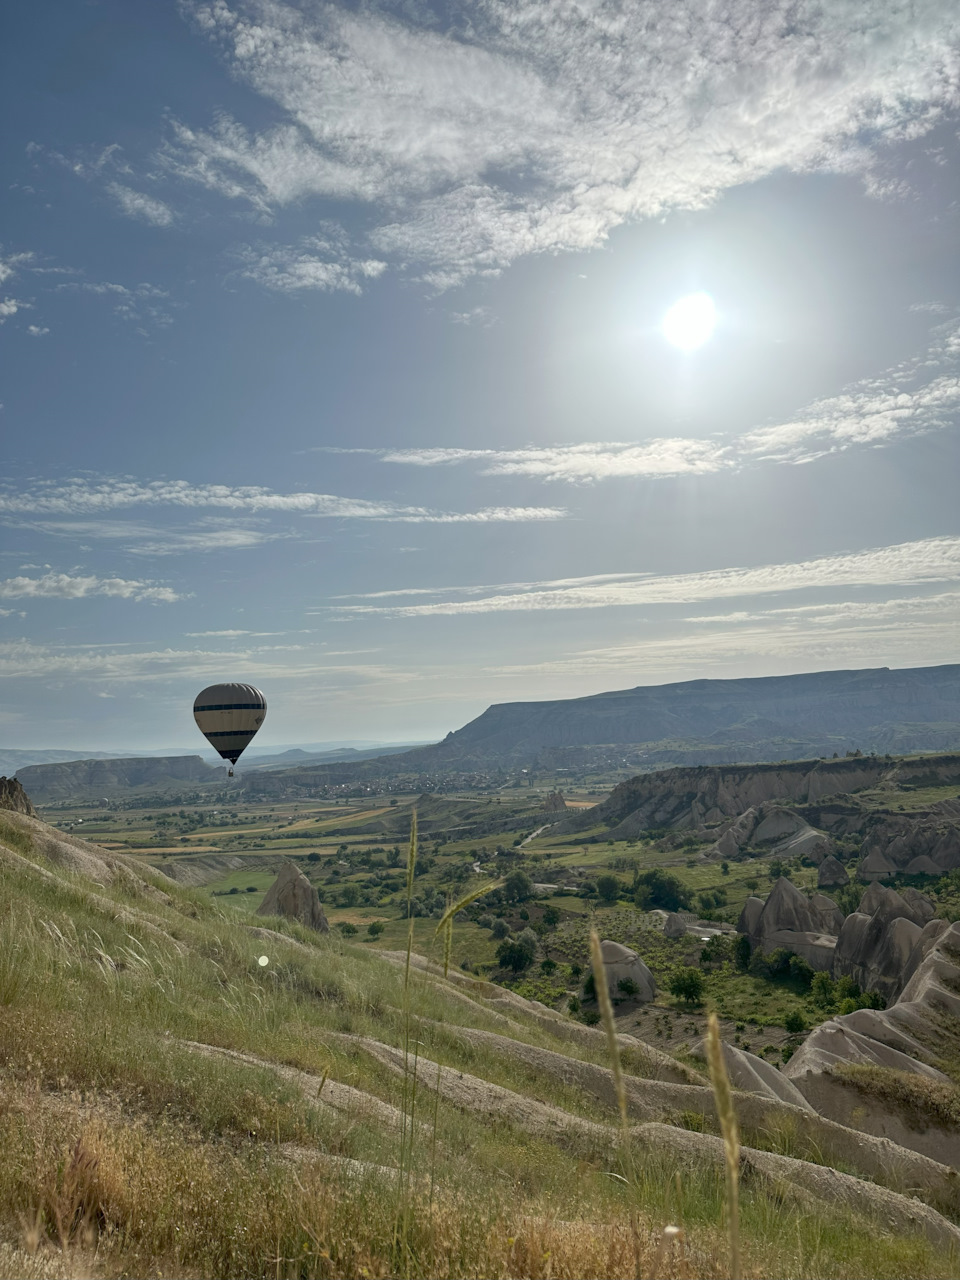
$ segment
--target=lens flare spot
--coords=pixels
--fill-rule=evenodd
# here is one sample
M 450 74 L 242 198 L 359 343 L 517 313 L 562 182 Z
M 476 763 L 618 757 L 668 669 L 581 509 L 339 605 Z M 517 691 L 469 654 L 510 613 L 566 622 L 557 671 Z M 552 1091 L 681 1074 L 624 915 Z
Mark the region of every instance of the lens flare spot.
M 268 957 L 265 955 L 261 955 L 258 960 L 258 962 L 261 967 L 265 967 L 268 965 L 269 961 Z
M 703 291 L 682 297 L 669 308 L 661 323 L 661 331 L 669 343 L 683 350 L 691 351 L 703 345 L 712 336 L 717 320 L 716 309 L 712 298 Z

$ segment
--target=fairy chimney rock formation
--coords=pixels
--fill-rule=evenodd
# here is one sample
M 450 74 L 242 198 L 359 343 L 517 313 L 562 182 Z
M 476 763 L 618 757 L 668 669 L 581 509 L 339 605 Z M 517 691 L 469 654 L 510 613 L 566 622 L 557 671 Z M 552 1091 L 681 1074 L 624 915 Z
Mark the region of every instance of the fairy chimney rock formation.
M 555 813 L 566 812 L 568 807 L 562 792 L 559 791 L 548 794 L 540 808 L 540 812 L 545 813 Z
M 300 869 L 289 861 L 282 868 L 276 880 L 267 893 L 257 912 L 261 916 L 281 916 L 299 921 L 306 926 L 322 933 L 329 933 L 329 925 L 319 899 L 317 891 Z
M 849 883 L 849 875 L 840 861 L 831 855 L 826 857 L 820 864 L 817 878 L 818 888 L 842 887 Z
M 656 996 L 656 985 L 653 975 L 636 952 L 614 941 L 605 940 L 600 943 L 609 994 L 612 999 L 621 999 L 626 996 L 646 1003 L 654 1000 Z M 625 984 L 633 983 L 637 990 L 633 991 L 628 985 L 626 993 L 620 986 L 621 981 Z
M 0 775 L 0 808 L 24 814 L 31 817 L 38 817 L 34 807 L 19 781 L 14 777 L 8 778 Z

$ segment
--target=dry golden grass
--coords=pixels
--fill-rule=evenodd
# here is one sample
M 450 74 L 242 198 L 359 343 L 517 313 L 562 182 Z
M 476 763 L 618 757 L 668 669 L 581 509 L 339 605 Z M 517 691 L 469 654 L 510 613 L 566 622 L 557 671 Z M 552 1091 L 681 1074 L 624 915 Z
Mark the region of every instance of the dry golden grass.
M 837 1077 L 853 1084 L 862 1092 L 899 1108 L 923 1127 L 931 1124 L 960 1130 L 960 1087 L 948 1082 L 933 1080 L 914 1073 L 865 1064 L 840 1064 L 834 1069 Z
M 409 969 L 395 969 L 361 950 L 292 930 L 296 943 L 258 941 L 197 894 L 170 889 L 170 902 L 148 904 L 159 935 L 118 914 L 131 903 L 124 888 L 91 890 L 80 880 L 42 881 L 0 863 L 0 1014 L 0 1280 L 14 1275 L 298 1278 L 429 1277 L 718 1277 L 728 1274 L 723 1181 L 712 1169 L 684 1168 L 649 1155 L 616 1169 L 604 1150 L 566 1148 L 555 1136 L 524 1133 L 502 1120 L 483 1119 L 414 1090 L 419 1044 L 439 1022 L 493 1027 L 489 1014 L 470 1010 Z M 740 1194 L 745 1277 L 955 1277 L 958 1262 L 915 1237 L 896 1237 L 868 1223 L 815 1206 L 801 1212 L 758 1185 Z M 189 1052 L 183 1040 L 223 1046 L 348 1083 L 406 1111 L 404 1133 L 392 1134 L 368 1121 L 321 1110 L 265 1068 Z M 329 1032 L 369 1034 L 408 1051 L 407 1087 Z M 443 1069 L 482 1073 L 498 1065 L 487 1050 L 465 1049 L 451 1036 Z M 262 971 L 256 957 L 268 945 L 271 964 Z M 536 1092 L 551 1099 L 551 1082 L 544 1077 Z

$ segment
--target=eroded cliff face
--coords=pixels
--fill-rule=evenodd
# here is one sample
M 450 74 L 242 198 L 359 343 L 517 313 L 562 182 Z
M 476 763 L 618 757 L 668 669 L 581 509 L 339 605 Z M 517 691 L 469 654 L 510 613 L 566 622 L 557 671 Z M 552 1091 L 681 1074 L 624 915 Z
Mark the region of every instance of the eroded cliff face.
M 37 817 L 36 811 L 22 785 L 17 779 L 0 776 L 0 809 L 21 813 L 28 816 Z
M 862 848 L 858 877 L 863 880 L 878 880 L 887 878 L 899 871 L 911 875 L 943 874 L 960 866 L 960 801 L 934 806 L 928 813 L 912 814 L 880 814 L 868 821 Z
M 917 785 L 943 785 L 960 783 L 960 754 L 953 753 L 910 760 L 881 757 L 848 757 L 840 759 L 722 767 L 678 768 L 640 775 L 620 784 L 601 805 L 566 820 L 555 828 L 557 834 L 570 833 L 604 822 L 611 826 L 610 839 L 629 839 L 650 828 L 696 829 L 721 824 L 771 802 L 817 806 L 823 799 L 874 787 L 884 781 Z

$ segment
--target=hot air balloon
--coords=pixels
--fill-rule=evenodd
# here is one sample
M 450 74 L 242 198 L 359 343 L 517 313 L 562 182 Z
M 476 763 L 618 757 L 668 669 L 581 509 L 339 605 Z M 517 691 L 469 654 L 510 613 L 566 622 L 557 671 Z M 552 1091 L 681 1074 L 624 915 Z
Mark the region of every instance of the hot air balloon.
M 263 693 L 251 685 L 239 683 L 222 683 L 205 688 L 195 699 L 194 714 L 197 725 L 215 750 L 233 765 L 255 735 L 265 719 L 266 701 Z M 228 770 L 228 776 L 233 776 L 233 767 Z

